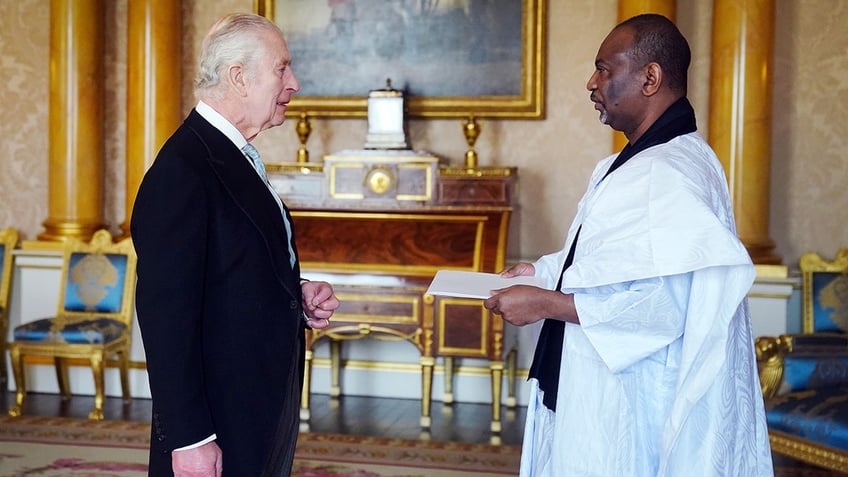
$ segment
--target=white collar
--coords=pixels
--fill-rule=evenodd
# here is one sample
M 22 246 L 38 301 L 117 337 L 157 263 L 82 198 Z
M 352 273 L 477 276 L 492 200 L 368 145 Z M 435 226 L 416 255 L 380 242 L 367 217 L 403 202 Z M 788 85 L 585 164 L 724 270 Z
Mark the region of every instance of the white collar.
M 247 144 L 247 141 L 234 125 L 218 112 L 209 105 L 201 100 L 195 108 L 198 114 L 232 141 L 236 147 L 240 150 Z

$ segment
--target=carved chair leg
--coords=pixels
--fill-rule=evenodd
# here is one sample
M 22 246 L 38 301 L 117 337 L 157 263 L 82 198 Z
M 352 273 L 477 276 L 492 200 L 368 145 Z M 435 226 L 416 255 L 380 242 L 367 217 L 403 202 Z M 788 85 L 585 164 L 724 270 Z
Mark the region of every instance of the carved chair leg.
M 69 385 L 69 379 L 67 363 L 62 357 L 54 357 L 54 364 L 57 380 L 60 395 L 63 401 L 69 400 L 71 396 Z
M 331 366 L 331 379 L 330 396 L 336 398 L 341 395 L 340 380 L 340 369 L 341 341 L 331 339 L 330 342 Z
M 443 365 L 444 369 L 444 393 L 443 400 L 444 404 L 452 404 L 454 401 L 453 385 L 454 363 L 453 357 L 444 357 L 444 361 Z
M 92 355 L 90 360 L 95 386 L 95 398 L 94 409 L 88 415 L 89 419 L 96 420 L 103 420 L 104 418 L 103 410 L 104 400 L 104 378 L 103 353 Z
M 23 357 L 18 347 L 13 345 L 10 349 L 10 354 L 16 388 L 15 404 L 11 406 L 8 412 L 10 416 L 15 417 L 22 415 L 24 398 L 26 393 L 26 389 Z

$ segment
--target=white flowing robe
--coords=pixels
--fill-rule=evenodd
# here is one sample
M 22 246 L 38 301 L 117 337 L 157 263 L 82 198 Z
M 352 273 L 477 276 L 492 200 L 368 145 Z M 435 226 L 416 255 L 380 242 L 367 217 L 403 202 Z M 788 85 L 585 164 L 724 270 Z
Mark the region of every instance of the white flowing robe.
M 521 465 L 521 476 L 627 476 L 773 476 L 773 469 L 746 298 L 755 274 L 749 255 L 736 235 L 732 206 L 723 169 L 712 150 L 696 132 L 642 151 L 602 181 L 615 155 L 603 160 L 596 167 L 568 235 L 565 250 L 538 259 L 535 272 L 554 288 L 577 227 L 582 225 L 573 263 L 564 275 L 562 292 L 573 293 L 581 325 L 565 325 L 556 414 L 544 407 L 537 380 L 532 380 Z

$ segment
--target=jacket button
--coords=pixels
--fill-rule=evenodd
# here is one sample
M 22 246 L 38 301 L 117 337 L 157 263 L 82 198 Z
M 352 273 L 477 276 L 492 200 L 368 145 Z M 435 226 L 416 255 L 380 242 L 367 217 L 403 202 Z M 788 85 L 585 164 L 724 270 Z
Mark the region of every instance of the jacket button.
M 298 307 L 298 303 L 296 300 L 292 300 L 291 302 L 290 300 L 290 309 L 293 310 L 297 309 Z

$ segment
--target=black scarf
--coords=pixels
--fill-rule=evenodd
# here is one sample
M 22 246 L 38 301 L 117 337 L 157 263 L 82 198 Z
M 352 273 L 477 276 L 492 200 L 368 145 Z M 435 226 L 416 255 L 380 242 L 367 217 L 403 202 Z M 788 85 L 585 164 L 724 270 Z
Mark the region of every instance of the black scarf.
M 541 389 L 544 393 L 543 404 L 550 410 L 556 410 L 557 395 L 565 322 L 553 319 L 545 319 L 541 331 L 528 377 L 538 379 Z M 627 143 L 604 176 L 605 178 L 632 157 L 650 147 L 668 142 L 676 137 L 696 131 L 696 122 L 693 108 L 686 98 L 682 97 L 669 107 L 634 144 Z M 560 290 L 565 270 L 572 264 L 577 241 L 582 225 L 578 229 L 572 242 L 555 290 Z

